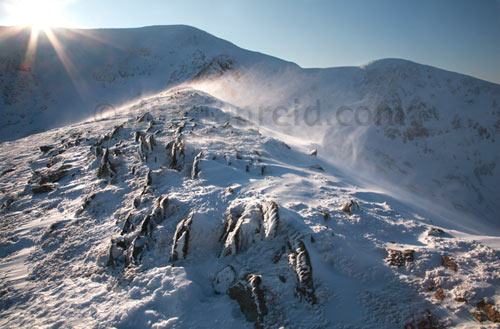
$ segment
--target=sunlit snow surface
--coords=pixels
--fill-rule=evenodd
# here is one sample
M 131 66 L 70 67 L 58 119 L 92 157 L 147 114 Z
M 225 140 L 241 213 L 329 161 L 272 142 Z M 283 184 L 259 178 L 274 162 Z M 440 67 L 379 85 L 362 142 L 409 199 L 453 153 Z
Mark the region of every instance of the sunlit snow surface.
M 285 138 L 228 113 L 239 113 L 237 108 L 190 88 L 178 88 L 122 109 L 108 119 L 81 123 L 1 144 L 0 184 L 1 192 L 0 270 L 0 327 L 147 328 L 251 328 L 236 301 L 223 294 L 215 294 L 214 283 L 216 272 L 231 264 L 239 279 L 248 273 L 261 275 L 268 312 L 262 326 L 272 328 L 398 328 L 428 320 L 429 311 L 434 324 L 460 328 L 496 328 L 491 322 L 477 323 L 472 316 L 477 303 L 484 299 L 496 305 L 500 303 L 500 258 L 499 237 L 469 234 L 386 194 L 366 187 L 356 178 L 325 161 L 322 154 L 310 157 L 311 145 Z M 248 204 L 275 201 L 279 207 L 280 223 L 275 238 L 256 238 L 236 255 L 221 256 L 222 245 L 220 241 L 229 209 L 244 209 Z M 111 239 L 120 236 L 126 217 L 131 213 L 138 219 L 152 212 L 156 198 L 168 194 L 169 204 L 166 219 L 155 227 L 141 260 L 134 265 L 108 264 Z M 302 240 L 309 252 L 317 303 L 311 304 L 296 294 L 297 277 L 289 265 L 290 240 Z M 186 258 L 171 262 L 170 257 L 176 226 L 191 213 L 195 212 Z M 185 141 L 185 164 L 180 171 L 168 168 L 165 146 L 178 135 Z M 34 178 L 62 167 L 69 172 L 54 184 L 53 192 L 33 194 Z M 386 262 L 387 249 L 414 250 L 414 261 L 397 268 Z M 134 135 L 138 131 L 155 136 L 157 146 L 141 161 Z M 109 149 L 109 159 L 115 168 L 115 176 L 96 177 L 101 157 L 96 150 L 96 144 Z M 350 199 L 360 204 L 349 216 L 339 208 Z M 192 162 L 202 150 L 198 178 L 191 178 Z M 454 272 L 442 264 L 442 255 L 449 256 L 459 268 Z M 121 129 L 109 140 L 101 139 L 120 125 Z M 444 299 L 440 302 L 435 295 L 438 287 L 444 290 Z M 38 149 L 45 144 L 54 147 L 45 153 Z M 441 227 L 443 234 L 434 234 L 430 229 Z M 146 186 L 149 170 L 152 185 Z

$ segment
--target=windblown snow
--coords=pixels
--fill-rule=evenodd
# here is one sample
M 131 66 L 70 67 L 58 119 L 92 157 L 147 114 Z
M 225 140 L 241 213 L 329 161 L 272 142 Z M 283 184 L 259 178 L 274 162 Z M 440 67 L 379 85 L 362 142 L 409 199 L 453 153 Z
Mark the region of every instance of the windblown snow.
M 359 68 L 303 69 L 291 63 L 239 48 L 196 29 L 176 26 L 140 29 L 90 31 L 56 30 L 67 51 L 80 75 L 73 87 L 63 65 L 48 61 L 52 51 L 46 39 L 30 69 L 18 65 L 27 34 L 2 41 L 0 61 L 3 96 L 0 154 L 0 327 L 83 328 L 497 328 L 500 320 L 500 255 L 497 151 L 500 86 L 483 81 L 401 60 L 381 60 Z M 368 108 L 374 124 L 339 125 L 337 114 L 342 105 L 353 115 L 358 108 Z M 116 106 L 107 113 L 93 114 L 102 99 Z M 306 114 L 315 112 L 319 106 L 317 125 L 310 125 Z

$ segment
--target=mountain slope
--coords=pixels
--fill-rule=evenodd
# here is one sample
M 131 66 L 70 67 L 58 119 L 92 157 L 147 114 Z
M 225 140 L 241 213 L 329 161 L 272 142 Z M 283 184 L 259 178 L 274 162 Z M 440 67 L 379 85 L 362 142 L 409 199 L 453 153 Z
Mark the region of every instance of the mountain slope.
M 225 63 L 226 57 L 238 59 L 230 64 L 231 68 L 252 66 L 264 61 L 268 67 L 296 66 L 272 57 L 241 49 L 232 44 L 193 27 L 177 25 L 173 26 L 157 26 L 133 29 L 101 29 L 95 30 L 55 29 L 49 34 L 41 32 L 36 39 L 36 47 L 30 50 L 30 30 L 5 27 L 0 28 L 0 112 L 3 118 L 0 128 L 0 141 L 11 140 L 99 115 L 103 106 L 117 108 L 126 103 L 164 90 L 203 74 L 210 68 L 221 69 L 217 62 Z
M 190 85 L 245 109 L 241 114 L 275 130 L 316 142 L 321 149 L 320 153 L 334 163 L 352 171 L 366 181 L 401 197 L 407 193 L 406 199 L 428 199 L 420 206 L 450 217 L 468 217 L 484 223 L 498 232 L 500 228 L 497 217 L 500 195 L 496 187 L 500 182 L 500 172 L 498 168 L 498 143 L 500 131 L 500 86 L 463 75 L 399 59 L 385 59 L 359 67 L 323 69 L 287 70 L 280 74 L 268 73 L 263 70 L 253 70 L 247 74 L 232 75 L 228 72 L 225 77 Z
M 477 240 L 499 243 L 497 238 L 476 236 L 438 227 L 408 205 L 382 193 L 357 187 L 346 173 L 313 155 L 302 145 L 269 137 L 252 122 L 227 113 L 242 110 L 191 88 L 177 88 L 126 107 L 114 117 L 72 125 L 2 144 L 1 161 L 2 220 L 0 234 L 1 251 L 1 325 L 12 327 L 37 326 L 143 328 L 235 327 L 296 328 L 387 328 L 420 327 L 494 328 L 496 324 L 485 319 L 500 305 L 500 253 Z M 481 325 L 473 318 L 485 320 Z
M 500 171 L 498 167 L 498 137 L 500 130 L 500 86 L 455 73 L 398 59 L 385 59 L 362 66 L 324 69 L 302 69 L 295 64 L 239 48 L 230 43 L 188 26 L 159 26 L 138 29 L 56 30 L 51 38 L 41 33 L 35 56 L 27 51 L 29 36 L 27 29 L 10 36 L 11 28 L 1 30 L 0 80 L 3 102 L 0 106 L 2 121 L 0 140 L 10 140 L 91 117 L 100 118 L 107 113 L 116 114 L 122 105 L 177 85 L 187 85 L 204 91 L 241 109 L 241 115 L 273 130 L 314 142 L 326 160 L 353 172 L 362 182 L 379 188 L 451 223 L 458 222 L 461 229 L 474 228 L 469 222 L 479 223 L 482 231 L 500 232 L 497 214 L 500 210 L 500 193 L 496 187 L 500 182 Z M 51 44 L 59 45 L 59 56 Z

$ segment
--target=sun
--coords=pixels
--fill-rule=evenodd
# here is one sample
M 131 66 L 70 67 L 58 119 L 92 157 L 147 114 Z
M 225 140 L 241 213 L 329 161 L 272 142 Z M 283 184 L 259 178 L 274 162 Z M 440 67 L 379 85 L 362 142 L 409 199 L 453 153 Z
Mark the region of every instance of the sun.
M 46 31 L 51 28 L 56 27 L 61 27 L 66 25 L 62 14 L 62 10 L 67 2 L 60 0 L 9 0 L 4 5 L 4 9 L 7 14 L 9 25 L 20 26 L 30 26 L 33 30 L 40 31 Z

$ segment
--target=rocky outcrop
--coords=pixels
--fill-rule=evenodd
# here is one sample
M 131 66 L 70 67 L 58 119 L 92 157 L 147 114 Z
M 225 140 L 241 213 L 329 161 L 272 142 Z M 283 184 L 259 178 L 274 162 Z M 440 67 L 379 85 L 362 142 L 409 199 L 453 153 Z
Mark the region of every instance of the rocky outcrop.
M 243 314 L 249 322 L 255 322 L 254 328 L 264 328 L 264 316 L 268 314 L 268 310 L 266 305 L 266 301 L 264 291 L 261 287 L 262 279 L 261 275 L 249 274 L 235 285 L 228 289 L 228 294 L 230 298 L 237 301 Z
M 387 249 L 387 255 L 386 260 L 389 264 L 390 266 L 399 267 L 405 266 L 407 264 L 413 262 L 414 258 L 414 250 L 407 249 L 402 251 L 401 250 L 391 249 Z
M 194 159 L 191 172 L 191 178 L 193 179 L 197 178 L 200 171 L 199 166 L 199 164 L 203 155 L 203 153 L 201 150 L 196 156 Z
M 442 265 L 448 267 L 451 271 L 456 272 L 457 272 L 458 266 L 449 256 L 443 255 L 442 258 Z
M 97 177 L 99 177 L 107 176 L 113 179 L 116 175 L 116 173 L 114 165 L 110 162 L 109 157 L 109 149 L 107 148 L 106 147 L 100 161 L 99 166 L 97 173 Z
M 360 209 L 359 205 L 357 201 L 351 199 L 343 204 L 343 206 L 339 209 L 344 212 L 348 215 L 350 216 L 353 212 L 360 210 Z
M 265 238 L 274 237 L 276 236 L 279 226 L 280 222 L 278 205 L 273 201 L 264 202 L 261 206 L 261 209 L 263 217 L 263 223 Z
M 193 211 L 187 218 L 181 221 L 178 225 L 174 235 L 172 248 L 171 252 L 170 261 L 176 261 L 180 259 L 185 259 L 187 255 L 189 248 L 189 243 L 191 226 L 193 221 L 194 213 Z
M 184 166 L 185 154 L 185 144 L 181 137 L 177 137 L 176 139 L 169 142 L 166 146 L 167 158 L 167 162 L 170 169 L 174 169 L 178 171 L 182 170 Z
M 220 256 L 235 255 L 244 250 L 254 243 L 261 240 L 275 237 L 279 226 L 279 218 L 278 205 L 274 202 L 270 201 L 262 204 L 256 203 L 251 203 L 246 205 L 244 211 L 240 214 L 234 210 L 229 212 L 224 231 L 221 237 L 223 244 L 223 249 Z
M 295 273 L 297 278 L 296 293 L 301 298 L 303 297 L 307 301 L 312 304 L 318 303 L 315 294 L 312 267 L 309 254 L 303 241 L 298 238 L 290 243 L 292 251 L 289 257 L 289 264 Z

